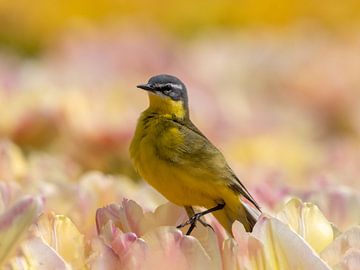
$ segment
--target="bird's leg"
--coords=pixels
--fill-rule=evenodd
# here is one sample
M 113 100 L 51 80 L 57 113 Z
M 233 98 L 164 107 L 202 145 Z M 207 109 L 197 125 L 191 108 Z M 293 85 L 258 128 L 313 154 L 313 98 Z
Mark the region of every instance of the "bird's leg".
M 189 218 L 190 218 L 195 215 L 195 212 L 193 207 L 191 206 L 184 206 L 185 209 Z
M 214 207 L 201 212 L 195 214 L 195 213 L 192 207 L 190 206 L 185 206 L 185 208 L 189 217 L 189 219 L 185 222 L 177 226 L 177 228 L 182 228 L 188 225 L 190 225 L 190 226 L 186 234 L 186 235 L 190 235 L 193 230 L 196 226 L 196 222 L 199 221 L 202 225 L 206 227 L 210 227 L 213 230 L 212 226 L 201 219 L 201 217 L 215 211 L 223 209 L 225 205 L 225 203 L 221 203 Z
M 189 220 L 196 214 L 193 207 L 191 206 L 184 206 L 185 209 L 189 218 Z M 207 223 L 201 218 L 199 218 L 198 221 L 205 227 L 210 227 L 214 232 L 214 230 L 211 225 Z M 187 235 L 189 235 L 195 227 L 196 225 L 195 226 L 196 221 L 193 225 L 192 223 L 187 233 Z M 178 228 L 182 225 L 180 225 L 176 228 Z M 191 224 L 189 223 L 184 226 Z

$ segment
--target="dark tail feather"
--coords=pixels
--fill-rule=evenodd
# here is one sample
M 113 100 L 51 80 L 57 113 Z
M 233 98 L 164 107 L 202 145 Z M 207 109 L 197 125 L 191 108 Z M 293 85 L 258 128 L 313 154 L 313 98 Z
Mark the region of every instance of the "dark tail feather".
M 241 201 L 241 202 L 245 209 L 246 215 L 247 220 L 249 224 L 249 228 L 245 228 L 247 229 L 247 231 L 251 232 L 256 223 L 259 218 L 261 214 L 261 212 L 258 208 L 254 207 L 253 206 L 248 204 L 247 202 Z

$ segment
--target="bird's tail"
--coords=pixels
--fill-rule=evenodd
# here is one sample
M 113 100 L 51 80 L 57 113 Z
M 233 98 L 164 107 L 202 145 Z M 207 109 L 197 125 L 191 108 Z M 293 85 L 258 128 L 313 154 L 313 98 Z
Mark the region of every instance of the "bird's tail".
M 228 233 L 232 234 L 232 225 L 235 220 L 240 221 L 243 225 L 246 231 L 251 232 L 253 228 L 261 214 L 261 211 L 257 207 L 253 205 L 245 199 L 241 198 L 234 202 L 225 202 L 225 206 L 222 210 L 214 212 L 214 215 L 222 225 L 228 232 Z
M 249 225 L 249 230 L 246 230 L 251 232 L 256 223 L 259 218 L 261 214 L 261 211 L 256 207 L 251 204 L 252 203 L 245 202 L 241 200 L 241 203 L 244 209 L 245 209 L 246 217 L 247 220 Z

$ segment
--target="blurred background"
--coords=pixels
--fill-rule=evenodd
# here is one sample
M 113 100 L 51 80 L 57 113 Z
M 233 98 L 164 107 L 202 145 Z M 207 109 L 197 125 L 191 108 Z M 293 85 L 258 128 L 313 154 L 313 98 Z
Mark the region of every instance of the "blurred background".
M 275 1 L 271 0 L 245 1 L 228 0 L 222 1 L 163 1 L 90 1 L 0 0 L 0 178 L 4 180 L 15 179 L 19 188 L 31 193 L 53 194 L 51 189 L 29 184 L 29 179 L 41 179 L 61 187 L 67 182 L 76 183 L 85 172 L 96 170 L 121 176 L 122 181 L 139 181 L 139 176 L 134 172 L 129 159 L 128 148 L 139 114 L 147 107 L 147 96 L 134 85 L 146 82 L 152 75 L 163 73 L 173 74 L 182 79 L 188 87 L 192 119 L 203 132 L 221 149 L 235 171 L 265 208 L 272 209 L 285 197 L 294 195 L 317 203 L 331 221 L 336 220 L 338 225 L 360 222 L 359 206 L 360 170 L 360 2 L 355 0 L 339 1 Z M 343 205 L 350 205 L 351 219 L 344 221 Z M 61 211 L 70 211 L 62 206 Z M 61 209 L 54 203 L 55 209 Z

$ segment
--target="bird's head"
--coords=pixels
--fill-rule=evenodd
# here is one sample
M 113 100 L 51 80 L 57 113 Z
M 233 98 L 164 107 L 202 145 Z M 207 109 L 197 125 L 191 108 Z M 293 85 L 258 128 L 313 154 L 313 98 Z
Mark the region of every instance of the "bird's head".
M 164 74 L 160 75 L 154 76 L 149 79 L 148 83 L 139 85 L 136 87 L 145 90 L 149 92 L 150 105 L 150 109 L 162 114 L 172 115 L 181 118 L 188 117 L 188 102 L 187 91 L 184 83 L 174 76 Z

